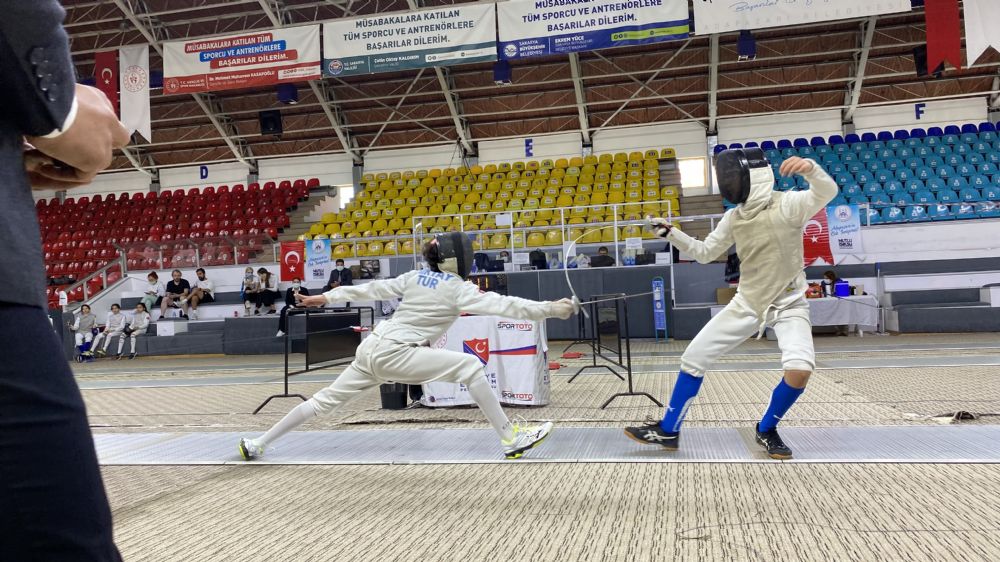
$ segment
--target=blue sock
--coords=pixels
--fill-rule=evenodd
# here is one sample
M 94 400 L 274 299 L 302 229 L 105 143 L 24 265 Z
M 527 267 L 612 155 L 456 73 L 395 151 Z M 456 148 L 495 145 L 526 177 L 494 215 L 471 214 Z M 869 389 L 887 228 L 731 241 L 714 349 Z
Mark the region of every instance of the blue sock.
M 774 429 L 794 403 L 804 391 L 804 388 L 796 388 L 789 386 L 783 378 L 780 383 L 775 387 L 768 407 L 759 425 L 759 430 L 763 432 Z
M 684 371 L 680 371 L 664 417 L 660 424 L 661 429 L 666 432 L 673 433 L 678 432 L 692 400 L 696 397 L 704 377 L 696 377 Z

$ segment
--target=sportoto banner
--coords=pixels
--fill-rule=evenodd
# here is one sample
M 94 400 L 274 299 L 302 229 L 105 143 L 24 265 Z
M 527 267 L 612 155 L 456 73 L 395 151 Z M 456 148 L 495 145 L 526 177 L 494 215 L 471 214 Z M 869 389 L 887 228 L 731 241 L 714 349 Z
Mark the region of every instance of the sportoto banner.
M 690 32 L 687 0 L 512 0 L 497 4 L 499 16 L 499 33 L 502 59 L 512 59 L 651 43 L 686 38 Z
M 164 44 L 164 92 L 170 94 L 203 92 L 264 86 L 285 82 L 299 82 L 321 78 L 320 25 L 312 25 L 247 33 L 239 35 Z
M 442 8 L 330 21 L 323 25 L 324 75 L 343 76 L 497 60 L 496 47 L 496 18 L 494 4 L 459 4 Z
M 795 25 L 909 11 L 911 10 L 911 0 L 694 0 L 694 12 L 695 34 L 701 35 L 735 31 Z

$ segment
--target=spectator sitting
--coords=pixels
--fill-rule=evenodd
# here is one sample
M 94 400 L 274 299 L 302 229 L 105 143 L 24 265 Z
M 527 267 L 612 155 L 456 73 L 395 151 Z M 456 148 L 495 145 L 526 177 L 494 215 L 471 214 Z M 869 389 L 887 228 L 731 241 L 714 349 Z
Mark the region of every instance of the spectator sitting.
M 590 260 L 590 267 L 594 268 L 599 267 L 608 267 L 615 266 L 616 262 L 613 257 L 609 256 L 608 247 L 602 246 L 598 248 L 598 254 Z
M 137 356 L 136 347 L 137 337 L 145 334 L 150 322 L 150 314 L 146 311 L 144 303 L 137 303 L 130 323 L 123 330 L 124 335 L 119 341 L 117 359 L 123 359 L 122 353 L 126 337 L 131 340 L 130 352 L 128 358 L 133 359 Z
M 206 272 L 202 267 L 196 270 L 197 279 L 189 300 L 191 309 L 190 314 L 191 319 L 197 319 L 197 311 L 199 304 L 214 302 L 214 283 L 206 278 Z
M 252 267 L 245 268 L 245 275 L 241 287 L 241 297 L 244 303 L 245 311 L 245 316 L 250 316 L 250 310 L 253 303 L 257 298 L 257 294 L 260 290 L 260 286 L 257 278 L 254 274 Z
M 271 273 L 267 269 L 262 267 L 258 271 L 259 279 L 255 302 L 255 315 L 259 315 L 262 306 L 266 306 L 268 310 L 266 314 L 276 314 L 275 302 L 278 296 Z
M 70 329 L 75 332 L 75 344 L 81 356 L 88 357 L 93 355 L 91 346 L 86 344 L 91 344 L 93 340 L 96 327 L 96 316 L 91 313 L 91 306 L 84 304 L 81 308 L 79 313 L 76 317 L 74 322 L 70 325 Z
M 176 269 L 172 271 L 172 280 L 167 283 L 164 295 L 161 302 L 161 319 L 165 317 L 168 308 L 181 308 L 181 318 L 187 319 L 187 299 L 190 294 L 190 285 L 188 281 L 182 278 L 182 274 L 180 270 Z
M 332 289 L 342 286 L 349 286 L 353 285 L 353 277 L 350 268 L 345 267 L 345 263 L 343 259 L 337 259 L 335 263 L 335 268 L 331 273 L 327 283 L 323 288 L 322 292 L 327 292 Z
M 144 291 L 144 295 L 141 300 L 145 305 L 147 310 L 153 310 L 155 306 L 161 303 L 161 299 L 165 294 L 165 290 L 163 284 L 159 281 L 157 273 L 154 271 L 149 273 L 147 277 L 148 285 Z
M 108 314 L 104 328 L 95 338 L 91 349 L 96 351 L 97 355 L 101 357 L 105 356 L 109 345 L 112 338 L 116 336 L 122 336 L 126 323 L 126 318 L 121 312 L 119 304 L 111 304 L 111 310 Z M 97 349 L 103 338 L 104 342 L 103 348 Z
M 830 297 L 835 296 L 835 289 L 836 283 L 844 281 L 832 270 L 828 270 L 823 275 L 823 279 L 821 283 L 823 291 L 823 296 Z
M 279 329 L 275 337 L 280 337 L 284 336 L 287 329 L 287 318 L 289 310 L 297 307 L 297 303 L 295 295 L 300 294 L 306 296 L 310 295 L 309 290 L 305 287 L 301 287 L 301 280 L 295 277 L 292 282 L 292 286 L 286 290 L 285 297 L 285 306 L 281 311 L 279 321 Z

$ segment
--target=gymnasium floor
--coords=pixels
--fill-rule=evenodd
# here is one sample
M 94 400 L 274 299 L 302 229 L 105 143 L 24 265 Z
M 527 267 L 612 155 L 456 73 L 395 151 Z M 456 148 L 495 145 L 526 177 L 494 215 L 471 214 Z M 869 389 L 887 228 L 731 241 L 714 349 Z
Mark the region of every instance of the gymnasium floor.
M 687 418 L 688 456 L 681 462 L 617 436 L 614 430 L 662 413 L 643 397 L 619 398 L 605 411 L 598 406 L 625 385 L 610 374 L 584 375 L 568 385 L 569 376 L 588 358 L 567 361 L 552 377 L 552 404 L 543 408 L 507 410 L 529 420 L 552 419 L 558 424 L 550 439 L 519 462 L 492 456 L 492 435 L 476 409 L 381 411 L 377 391 L 369 392 L 339 412 L 311 422 L 270 451 L 272 465 L 235 463 L 235 442 L 225 434 L 256 434 L 298 402 L 279 399 L 255 417 L 249 414 L 266 396 L 280 391 L 280 358 L 191 357 L 101 362 L 76 366 L 98 444 L 115 519 L 117 541 L 128 561 L 317 560 L 358 561 L 587 560 L 1000 560 L 1000 363 L 1000 337 L 994 334 L 916 336 L 816 337 L 818 368 L 808 391 L 785 420 L 787 441 L 804 457 L 794 464 L 763 460 L 756 450 L 737 441 L 758 418 L 779 375 L 775 342 L 750 341 L 715 367 Z M 635 343 L 636 387 L 665 400 L 686 342 L 658 343 Z M 291 390 L 309 395 L 336 376 L 335 370 L 294 378 Z M 734 439 L 731 459 L 712 459 L 711 435 Z M 984 415 L 952 424 L 956 410 Z M 565 345 L 555 342 L 549 356 L 557 358 Z M 408 459 L 411 464 L 388 464 L 390 459 Z

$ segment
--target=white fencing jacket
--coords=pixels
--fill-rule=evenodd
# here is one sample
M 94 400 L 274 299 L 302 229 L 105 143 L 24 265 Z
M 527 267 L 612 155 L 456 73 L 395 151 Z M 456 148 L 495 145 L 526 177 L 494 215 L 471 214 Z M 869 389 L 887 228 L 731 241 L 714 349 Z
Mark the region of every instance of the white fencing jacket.
M 552 302 L 541 302 L 480 291 L 478 287 L 452 274 L 425 269 L 417 271 L 412 271 L 390 280 L 381 280 L 359 285 L 337 287 L 323 294 L 329 304 L 348 301 L 403 299 L 392 318 L 378 325 L 373 333 L 384 338 L 406 344 L 427 345 L 439 339 L 462 313 L 498 316 L 539 321 L 555 315 L 552 311 Z
M 125 315 L 120 312 L 116 314 L 112 312 L 108 312 L 105 326 L 105 330 L 110 333 L 111 332 L 121 331 L 124 327 L 125 321 Z
M 810 160 L 814 168 L 804 176 L 810 186 L 810 190 L 794 192 L 774 192 L 769 170 L 762 170 L 768 178 L 755 177 L 756 170 L 751 172 L 752 189 L 746 202 L 726 212 L 715 228 L 703 241 L 699 241 L 676 229 L 671 229 L 668 240 L 700 263 L 708 263 L 720 257 L 734 244 L 741 261 L 740 280 L 735 300 L 746 307 L 764 321 L 768 310 L 776 300 L 787 292 L 804 293 L 807 286 L 804 270 L 803 227 L 817 212 L 825 207 L 838 193 L 838 186 L 815 161 Z

